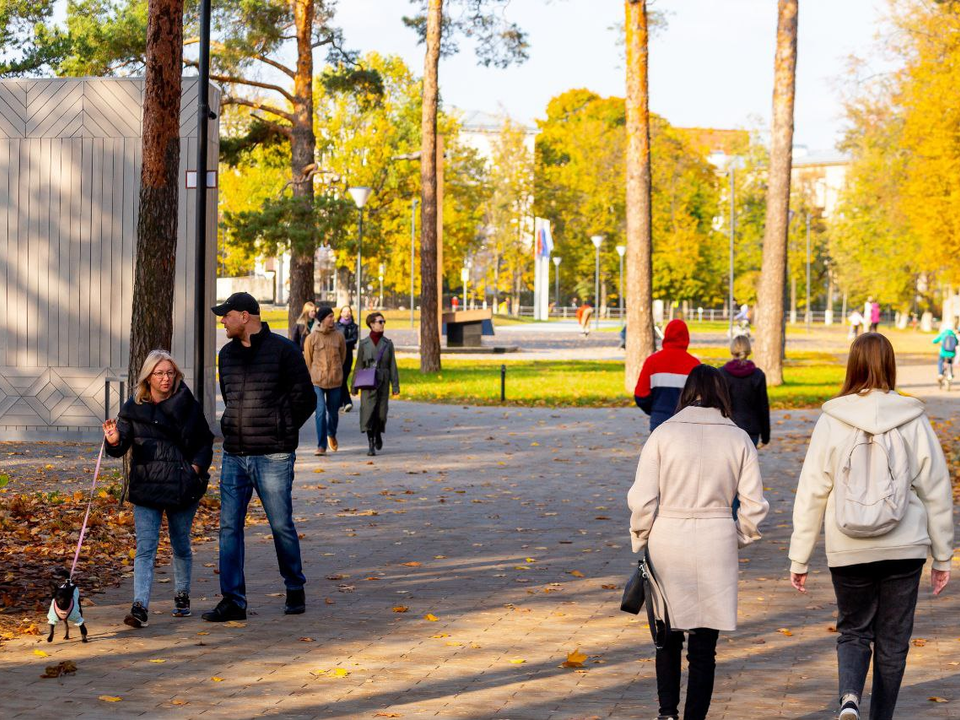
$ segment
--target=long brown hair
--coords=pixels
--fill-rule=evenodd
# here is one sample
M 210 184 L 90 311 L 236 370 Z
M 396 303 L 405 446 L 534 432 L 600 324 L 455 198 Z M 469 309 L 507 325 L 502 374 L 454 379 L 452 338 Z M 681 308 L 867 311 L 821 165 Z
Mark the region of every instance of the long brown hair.
M 864 395 L 873 390 L 890 391 L 895 390 L 896 380 L 896 361 L 893 346 L 885 336 L 876 332 L 867 332 L 854 339 L 849 351 L 845 381 L 837 397 L 857 394 Z
M 678 412 L 684 408 L 692 405 L 707 408 L 714 408 L 719 409 L 723 417 L 728 418 L 732 417 L 731 402 L 727 382 L 719 370 L 711 366 L 702 364 L 695 367 L 689 374 L 682 390 L 677 409 Z

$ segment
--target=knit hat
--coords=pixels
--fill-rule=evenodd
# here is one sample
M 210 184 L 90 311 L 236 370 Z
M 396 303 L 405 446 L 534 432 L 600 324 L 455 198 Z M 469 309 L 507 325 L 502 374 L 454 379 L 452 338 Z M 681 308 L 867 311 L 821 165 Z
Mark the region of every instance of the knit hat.
M 327 306 L 322 306 L 317 309 L 316 320 L 321 321 L 326 317 L 333 314 L 334 312 L 332 308 Z

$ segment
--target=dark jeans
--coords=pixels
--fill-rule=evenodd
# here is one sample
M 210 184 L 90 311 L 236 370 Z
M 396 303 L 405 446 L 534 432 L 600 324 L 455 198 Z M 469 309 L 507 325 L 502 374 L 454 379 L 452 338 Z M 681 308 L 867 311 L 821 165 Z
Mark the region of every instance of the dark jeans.
M 219 545 L 219 560 L 221 595 L 242 607 L 246 608 L 244 568 L 244 525 L 249 502 L 255 488 L 260 499 L 271 528 L 281 574 L 288 590 L 302 589 L 305 585 L 298 535 L 293 521 L 291 492 L 294 474 L 295 453 L 278 453 L 259 456 L 239 456 L 223 452 L 220 486 L 221 502 Z
M 340 406 L 344 407 L 349 404 L 353 405 L 349 389 L 349 380 L 350 374 L 353 368 L 353 351 L 351 348 L 348 353 L 343 365 L 343 379 L 340 391 Z
M 317 402 L 315 413 L 315 419 L 318 447 L 326 450 L 328 445 L 328 437 L 336 438 L 338 426 L 339 412 L 341 405 L 341 387 L 336 387 L 329 390 L 314 386 Z
M 913 625 L 920 577 L 924 561 L 919 559 L 881 561 L 830 569 L 838 605 L 837 629 L 839 633 L 837 648 L 840 698 L 849 693 L 861 697 L 873 654 L 873 680 L 869 720 L 889 720 L 893 717 L 906 662 Z
M 688 649 L 688 685 L 683 720 L 701 720 L 707 716 L 712 696 L 716 663 L 715 654 L 719 633 L 716 629 L 699 628 L 689 632 Z M 684 631 L 670 631 L 664 649 L 656 651 L 657 687 L 661 716 L 676 717 L 679 711 L 681 672 L 681 658 L 684 639 Z

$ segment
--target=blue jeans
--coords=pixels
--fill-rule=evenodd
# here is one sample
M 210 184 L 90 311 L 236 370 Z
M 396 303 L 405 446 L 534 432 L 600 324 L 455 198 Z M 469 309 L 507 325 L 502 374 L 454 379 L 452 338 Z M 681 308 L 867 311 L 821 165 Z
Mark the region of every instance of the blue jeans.
M 280 572 L 288 590 L 302 589 L 305 583 L 298 537 L 292 515 L 292 488 L 294 473 L 295 453 L 277 453 L 259 456 L 239 456 L 224 452 L 220 479 L 221 506 L 219 544 L 219 560 L 221 596 L 246 609 L 244 567 L 244 525 L 249 502 L 255 489 L 269 521 L 274 541 Z
M 195 503 L 185 508 L 165 511 L 134 504 L 134 515 L 136 539 L 136 553 L 134 561 L 134 602 L 140 602 L 145 608 L 149 607 L 154 568 L 163 514 L 167 514 L 169 535 L 173 553 L 173 564 L 175 584 L 175 593 L 185 592 L 189 594 L 192 568 L 192 551 L 190 539 L 191 527 L 198 505 Z
M 315 414 L 316 431 L 318 440 L 318 447 L 327 449 L 327 436 L 335 438 L 338 426 L 341 391 L 340 387 L 325 389 L 314 386 L 317 399 Z
M 944 375 L 944 371 L 945 365 L 949 364 L 951 367 L 951 372 L 954 359 L 942 356 L 942 355 L 938 357 L 938 376 Z

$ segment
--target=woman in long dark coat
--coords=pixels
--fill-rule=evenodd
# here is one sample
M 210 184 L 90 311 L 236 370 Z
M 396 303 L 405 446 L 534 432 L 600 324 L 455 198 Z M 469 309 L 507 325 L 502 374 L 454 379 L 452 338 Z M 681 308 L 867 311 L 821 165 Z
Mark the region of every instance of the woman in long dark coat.
M 369 446 L 367 455 L 374 456 L 382 447 L 382 436 L 387 422 L 390 388 L 394 396 L 400 393 L 399 376 L 393 342 L 384 336 L 385 318 L 381 313 L 375 312 L 367 316 L 366 323 L 370 330 L 370 334 L 359 342 L 355 370 L 377 367 L 376 375 L 377 383 L 376 388 L 365 388 L 361 390 L 360 424 L 362 432 L 367 433 Z M 353 381 L 357 382 L 355 371 Z M 357 390 L 354 385 L 353 390 L 355 395 Z

